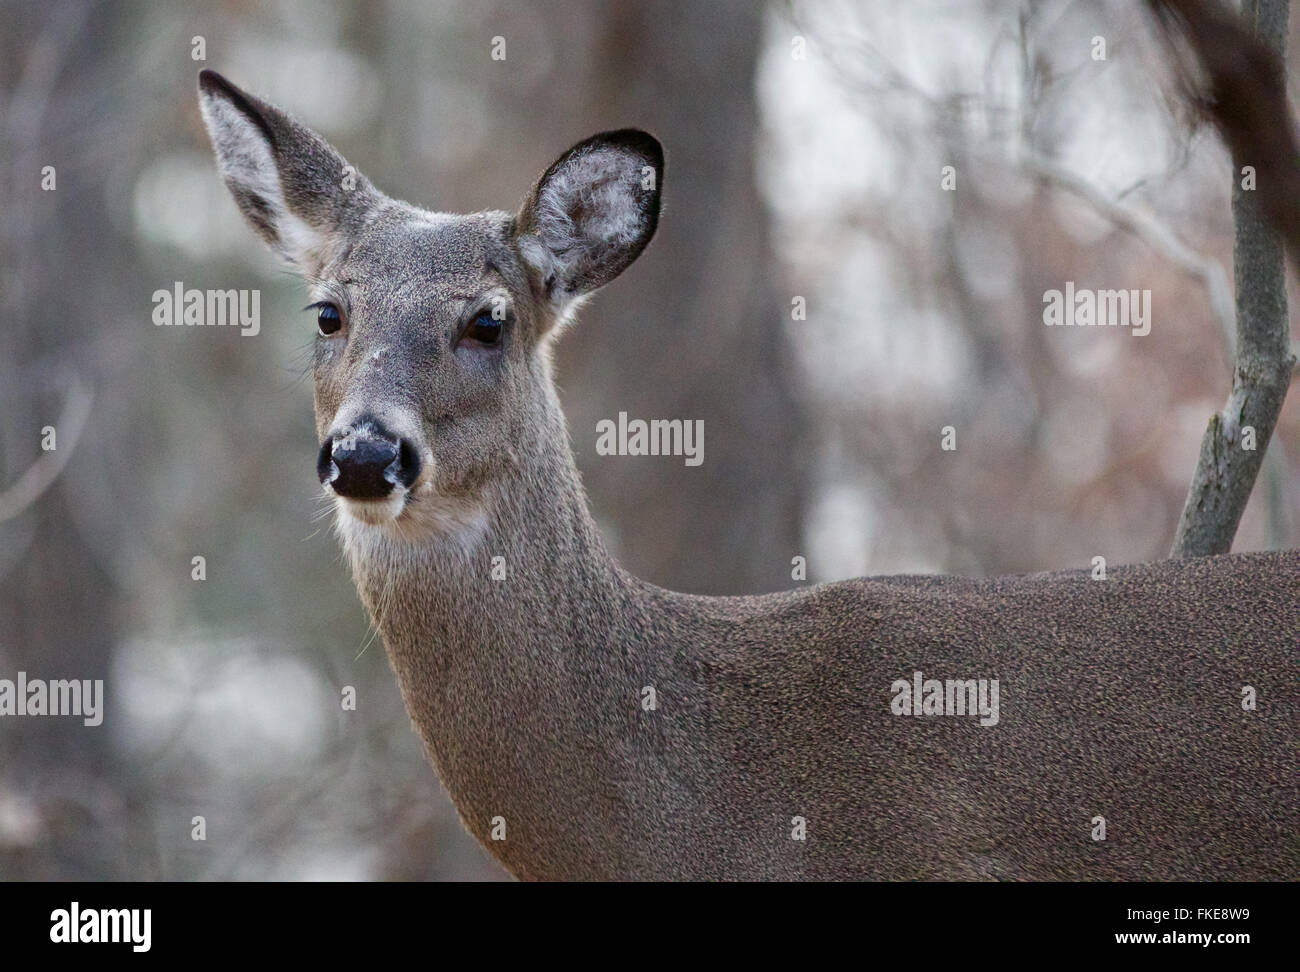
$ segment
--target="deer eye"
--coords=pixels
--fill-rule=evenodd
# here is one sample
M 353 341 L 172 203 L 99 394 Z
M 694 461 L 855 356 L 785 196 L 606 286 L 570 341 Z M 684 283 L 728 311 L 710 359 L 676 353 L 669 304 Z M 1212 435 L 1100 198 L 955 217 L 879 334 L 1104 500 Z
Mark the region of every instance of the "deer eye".
M 339 331 L 342 325 L 341 316 L 337 307 L 329 303 L 318 304 L 318 316 L 317 320 L 319 332 L 326 336 L 332 335 Z
M 486 345 L 496 344 L 500 339 L 503 329 L 504 321 L 496 319 L 490 312 L 483 312 L 476 317 L 465 331 L 464 336 Z

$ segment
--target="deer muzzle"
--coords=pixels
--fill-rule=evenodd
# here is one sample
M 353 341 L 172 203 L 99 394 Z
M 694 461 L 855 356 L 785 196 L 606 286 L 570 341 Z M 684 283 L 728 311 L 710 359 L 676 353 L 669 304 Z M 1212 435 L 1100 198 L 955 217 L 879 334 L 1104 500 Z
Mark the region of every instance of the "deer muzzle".
M 362 421 L 328 435 L 318 454 L 317 470 L 320 481 L 339 497 L 357 501 L 384 501 L 397 491 L 406 492 L 419 477 L 421 464 L 418 452 L 409 441 L 392 434 L 376 421 Z

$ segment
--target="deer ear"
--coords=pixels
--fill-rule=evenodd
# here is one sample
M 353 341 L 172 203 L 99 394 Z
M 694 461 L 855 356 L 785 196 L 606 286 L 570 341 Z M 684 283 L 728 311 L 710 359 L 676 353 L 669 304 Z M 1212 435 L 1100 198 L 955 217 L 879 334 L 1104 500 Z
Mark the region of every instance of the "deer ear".
M 199 98 L 202 115 L 216 154 L 219 169 L 242 214 L 275 252 L 301 272 L 316 273 L 336 255 L 351 226 L 357 224 L 379 195 L 371 185 L 324 140 L 280 110 L 243 91 L 212 70 L 202 70 L 199 75 Z
M 541 177 L 525 201 L 516 223 L 521 255 L 534 273 L 536 284 L 559 307 L 608 283 L 636 259 L 654 234 L 660 211 L 660 189 L 664 168 L 663 150 L 656 138 L 640 130 L 628 129 L 598 134 L 570 148 Z

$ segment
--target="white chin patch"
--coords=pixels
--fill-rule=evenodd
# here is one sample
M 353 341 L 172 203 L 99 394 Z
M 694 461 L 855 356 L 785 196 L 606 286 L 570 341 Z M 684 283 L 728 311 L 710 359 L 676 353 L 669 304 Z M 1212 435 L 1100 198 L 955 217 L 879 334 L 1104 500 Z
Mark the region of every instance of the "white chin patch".
M 348 516 L 361 523 L 378 526 L 394 522 L 403 511 L 406 501 L 406 491 L 395 491 L 383 500 L 359 500 L 342 497 L 335 497 L 340 509 Z
M 412 490 L 402 491 L 382 501 L 358 501 L 335 496 L 338 515 L 337 526 L 345 547 L 355 555 L 358 551 L 371 550 L 376 542 L 420 545 L 450 543 L 462 552 L 473 550 L 488 531 L 488 519 L 482 497 L 440 495 L 426 482 Z

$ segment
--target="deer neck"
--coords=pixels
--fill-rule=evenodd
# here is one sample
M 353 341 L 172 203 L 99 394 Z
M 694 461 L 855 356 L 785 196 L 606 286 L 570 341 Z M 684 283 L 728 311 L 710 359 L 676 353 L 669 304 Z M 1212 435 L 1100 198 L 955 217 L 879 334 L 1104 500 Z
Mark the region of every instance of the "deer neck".
M 629 721 L 635 715 L 637 683 L 627 667 L 636 636 L 624 619 L 637 614 L 645 586 L 621 570 L 608 553 L 588 512 L 556 395 L 547 386 L 543 421 L 529 422 L 530 436 L 517 447 L 517 460 L 492 489 L 480 518 L 468 518 L 462 532 L 416 543 L 394 539 L 372 529 L 344 528 L 344 538 L 363 601 L 382 635 L 407 708 L 467 826 L 495 850 L 485 830 L 493 817 L 527 816 L 536 823 L 558 780 L 567 780 L 566 800 L 598 800 L 599 781 L 584 789 L 574 780 L 605 760 L 591 758 L 594 749 L 607 755 L 621 746 L 620 725 L 597 721 L 596 714 L 626 709 Z M 548 825 L 562 829 L 570 816 L 548 812 Z

